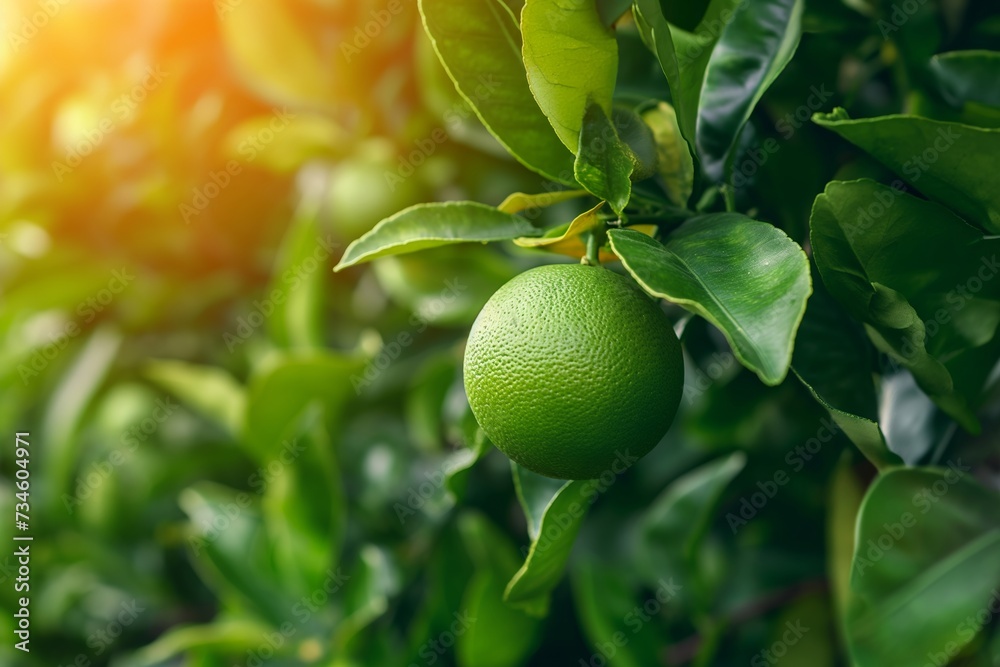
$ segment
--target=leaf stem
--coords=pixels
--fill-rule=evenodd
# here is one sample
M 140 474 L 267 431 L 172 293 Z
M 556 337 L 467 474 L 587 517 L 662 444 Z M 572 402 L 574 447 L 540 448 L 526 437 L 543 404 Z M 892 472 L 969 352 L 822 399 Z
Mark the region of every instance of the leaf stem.
M 582 258 L 581 263 L 593 266 L 600 266 L 599 254 L 600 238 L 603 234 L 603 229 L 601 230 L 593 230 L 587 234 L 587 246 L 586 255 Z
M 727 212 L 735 212 L 736 210 L 735 193 L 731 185 L 727 184 L 721 187 Z

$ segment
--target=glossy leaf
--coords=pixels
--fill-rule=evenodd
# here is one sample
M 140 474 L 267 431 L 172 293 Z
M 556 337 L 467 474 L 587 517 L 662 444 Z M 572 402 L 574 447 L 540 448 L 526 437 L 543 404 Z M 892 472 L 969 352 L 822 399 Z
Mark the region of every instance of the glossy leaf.
M 639 28 L 645 42 L 655 53 L 669 85 L 672 103 L 677 112 L 678 123 L 682 133 L 690 145 L 694 146 L 701 96 L 710 57 L 721 33 L 719 26 L 725 25 L 722 16 L 732 17 L 741 0 L 713 0 L 696 28 L 691 32 L 669 23 L 665 17 L 659 0 L 635 0 L 634 11 Z
M 1000 129 L 988 129 L 912 116 L 888 116 L 866 119 L 851 120 L 842 108 L 831 113 L 815 115 L 814 122 L 834 131 L 870 154 L 922 193 L 953 210 L 968 222 L 980 225 L 994 232 L 1000 232 L 1000 192 L 993 156 L 1000 153 Z
M 515 484 L 528 522 L 531 545 L 525 562 L 507 585 L 504 599 L 514 606 L 534 616 L 544 616 L 548 612 L 550 594 L 560 581 L 582 521 L 597 492 L 592 481 L 571 481 L 555 480 L 538 475 L 512 463 Z
M 801 248 L 774 226 L 733 213 L 707 215 L 687 222 L 675 231 L 666 246 L 630 230 L 612 230 L 609 235 L 613 249 L 629 272 L 651 295 L 669 300 L 708 320 L 724 333 L 738 359 L 769 385 L 779 384 L 788 372 L 795 335 L 811 290 L 808 262 Z
M 930 68 L 946 98 L 953 104 L 961 105 L 967 102 L 974 102 L 1000 108 L 1000 89 L 996 84 L 1000 77 L 1000 51 L 972 50 L 937 54 L 931 59 Z
M 459 91 L 493 135 L 509 152 L 526 166 L 555 181 L 572 183 L 572 156 L 560 142 L 548 121 L 532 97 L 521 56 L 522 39 L 518 20 L 524 0 L 420 0 L 420 8 L 425 28 L 441 61 Z
M 900 463 L 901 459 L 889 449 L 878 421 L 878 409 L 873 378 L 872 347 L 861 329 L 830 295 L 821 282 L 814 280 L 814 292 L 809 301 L 796 340 L 792 363 L 793 370 L 842 431 L 877 468 Z
M 763 95 L 792 58 L 800 38 L 804 0 L 757 0 L 750 6 L 738 6 L 714 47 L 706 69 L 702 92 L 698 107 L 697 134 L 698 155 L 707 174 L 716 181 L 723 181 L 725 168 L 740 132 Z
M 350 244 L 336 267 L 336 271 L 381 257 L 418 251 L 423 249 L 464 242 L 486 242 L 512 239 L 517 237 L 539 235 L 539 231 L 526 220 L 485 205 L 472 202 L 449 202 L 436 204 L 420 204 L 406 209 L 381 221 L 370 231 Z
M 614 125 L 598 104 L 591 104 L 587 108 L 583 121 L 583 126 L 579 136 L 579 144 L 574 170 L 577 181 L 592 194 L 608 203 L 619 216 L 629 200 L 631 193 L 631 176 L 635 167 L 635 159 L 631 150 L 619 137 Z
M 869 490 L 860 511 L 851 585 L 852 599 L 847 626 L 850 649 L 858 667 L 873 667 L 891 663 L 922 664 L 929 655 L 967 644 L 975 636 L 977 628 L 963 621 L 985 608 L 990 601 L 990 591 L 1000 586 L 1000 518 L 994 510 L 1000 498 L 973 481 L 959 460 L 948 469 L 896 469 L 878 477 Z
M 938 405 L 972 431 L 978 426 L 970 407 L 976 401 L 989 369 L 962 363 L 993 338 L 1000 320 L 1000 281 L 980 281 L 980 292 L 956 292 L 980 271 L 997 271 L 993 254 L 1000 244 L 983 239 L 981 234 L 942 207 L 871 181 L 832 182 L 815 201 L 811 221 L 811 238 L 816 261 L 828 290 L 854 318 L 865 323 L 874 344 L 912 372 L 922 388 Z
M 919 387 L 910 373 L 903 371 L 882 377 L 879 421 L 884 430 L 888 446 L 904 460 L 907 465 L 915 465 L 931 452 L 952 430 L 955 424 L 942 413 Z
M 579 147 L 581 132 L 588 107 L 596 103 L 608 116 L 611 112 L 611 103 L 617 75 L 618 58 L 617 45 L 613 31 L 604 25 L 593 2 L 567 3 L 556 0 L 527 0 L 521 15 L 521 28 L 524 42 L 522 52 L 528 83 L 535 99 L 565 147 L 575 154 Z

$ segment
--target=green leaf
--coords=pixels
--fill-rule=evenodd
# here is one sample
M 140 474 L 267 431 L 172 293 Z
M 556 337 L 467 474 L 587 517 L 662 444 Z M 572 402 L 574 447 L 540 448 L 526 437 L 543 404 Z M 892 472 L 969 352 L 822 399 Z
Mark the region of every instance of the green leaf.
M 739 6 L 723 30 L 708 62 L 698 108 L 697 131 L 698 156 L 706 173 L 717 182 L 725 179 L 725 169 L 738 136 L 760 99 L 791 59 L 799 43 L 804 0 L 756 0 L 751 7 Z
M 338 625 L 331 643 L 334 654 L 340 655 L 346 653 L 348 644 L 363 630 L 389 610 L 389 598 L 399 592 L 400 579 L 396 567 L 385 550 L 370 544 L 365 544 L 361 548 L 356 562 L 342 572 L 338 570 L 330 579 L 344 579 L 342 597 L 345 617 Z
M 617 647 L 612 663 L 617 667 L 645 667 L 662 663 L 662 657 L 657 625 L 644 620 L 650 616 L 639 611 L 646 603 L 637 599 L 636 592 L 622 568 L 585 561 L 574 566 L 571 576 L 576 610 L 591 647 L 598 647 L 610 643 Z M 662 597 L 666 597 L 671 591 L 658 592 Z M 616 635 L 624 641 L 615 642 Z M 660 597 L 651 597 L 659 603 Z
M 476 621 L 457 638 L 456 649 L 459 664 L 465 667 L 512 667 L 522 664 L 534 647 L 537 639 L 538 621 L 524 612 L 504 603 L 504 585 L 518 568 L 517 552 L 506 536 L 481 515 L 467 514 L 462 516 L 459 524 L 465 545 L 474 562 L 475 570 L 464 595 L 462 608 Z
M 327 276 L 324 267 L 336 245 L 329 235 L 322 237 L 317 220 L 321 203 L 315 193 L 310 192 L 305 194 L 285 236 L 274 267 L 272 280 L 265 298 L 274 308 L 268 319 L 268 330 L 272 339 L 283 348 L 318 348 L 324 345 L 323 322 L 323 289 Z
M 258 460 L 265 463 L 281 452 L 292 425 L 314 402 L 322 405 L 327 417 L 335 417 L 352 393 L 351 375 L 363 367 L 361 359 L 317 351 L 276 355 L 265 362 L 249 381 L 247 397 L 247 408 L 242 431 L 244 441 Z
M 54 489 L 62 492 L 71 491 L 73 470 L 78 462 L 78 453 L 80 442 L 79 431 L 89 406 L 111 370 L 123 342 L 123 337 L 121 333 L 107 326 L 101 326 L 92 333 L 61 379 L 49 398 L 42 421 L 48 455 L 41 459 L 38 473 L 44 471 L 42 479 L 49 478 Z
M 214 421 L 235 437 L 240 434 L 245 410 L 245 392 L 243 386 L 228 373 L 220 368 L 172 360 L 154 360 L 146 365 L 145 375 L 152 381 L 175 395 L 202 415 Z
M 572 156 L 562 144 L 532 96 L 521 55 L 522 43 L 518 19 L 524 0 L 419 0 L 425 29 L 440 59 L 457 88 L 495 138 L 516 158 L 529 168 L 552 180 L 572 184 Z
M 813 281 L 814 291 L 808 302 L 805 314 L 798 330 L 792 362 L 793 371 L 821 405 L 829 412 L 833 420 L 842 431 L 877 468 L 902 463 L 901 459 L 888 448 L 884 435 L 878 423 L 878 408 L 873 378 L 874 370 L 872 363 L 873 350 L 863 331 L 835 301 L 820 281 Z
M 237 609 L 245 608 L 276 626 L 286 621 L 294 599 L 281 585 L 281 580 L 271 550 L 272 544 L 259 514 L 257 498 L 248 492 L 239 492 L 209 483 L 201 483 L 182 492 L 179 500 L 181 507 L 191 520 L 188 541 L 194 563 L 204 581 L 213 588 L 222 600 Z
M 969 222 L 978 224 L 994 232 L 1000 232 L 1000 184 L 993 156 L 1000 154 L 1000 129 L 988 129 L 912 116 L 897 115 L 851 121 L 844 109 L 837 109 L 832 113 L 813 116 L 816 123 L 834 131 L 870 154 L 922 193 L 955 211 Z
M 719 27 L 728 23 L 722 16 L 731 17 L 742 0 L 713 0 L 696 28 L 690 32 L 668 22 L 665 17 L 659 0 L 635 0 L 634 9 L 637 24 L 645 42 L 655 53 L 668 82 L 672 103 L 677 112 L 678 123 L 683 135 L 691 146 L 695 145 L 696 129 L 702 90 L 713 49 L 721 34 Z
M 1000 51 L 970 50 L 944 53 L 933 56 L 930 63 L 930 69 L 943 93 L 948 101 L 959 106 L 967 102 L 974 102 L 1000 108 L 1000 88 L 996 84 L 1000 77 Z
M 855 319 L 865 324 L 874 344 L 912 372 L 920 386 L 942 408 L 970 430 L 979 428 L 973 410 L 989 369 L 981 363 L 965 363 L 993 338 L 1000 320 L 1000 281 L 979 279 L 995 275 L 998 268 L 993 257 L 1000 243 L 984 239 L 980 233 L 940 206 L 868 180 L 830 183 L 814 203 L 811 219 L 811 239 L 818 268 L 829 291 Z M 975 277 L 980 291 L 969 292 L 966 284 Z
M 339 471 L 334 458 L 333 448 L 322 424 L 322 406 L 317 403 L 308 410 L 295 426 L 286 445 L 261 469 L 266 472 L 253 479 L 252 486 L 264 489 L 262 510 L 268 534 L 274 546 L 275 562 L 287 587 L 301 595 L 309 595 L 322 586 L 338 556 L 346 522 L 346 504 Z
M 699 567 L 698 555 L 702 541 L 714 516 L 719 501 L 726 488 L 745 466 L 746 460 L 744 453 L 738 452 L 727 457 L 714 460 L 691 471 L 674 481 L 656 498 L 641 518 L 642 564 L 648 580 L 654 581 L 666 574 L 674 573 L 685 578 L 698 576 Z
M 505 600 L 515 607 L 535 616 L 545 616 L 548 611 L 550 594 L 559 582 L 586 512 L 596 495 L 594 481 L 570 481 L 554 480 L 538 475 L 512 463 L 515 484 L 529 525 L 529 532 L 532 542 L 525 562 L 506 586 Z
M 978 628 L 964 621 L 989 605 L 990 591 L 1000 585 L 1000 518 L 994 510 L 1000 498 L 971 479 L 959 461 L 947 469 L 895 469 L 880 476 L 871 486 L 861 508 L 851 584 L 852 598 L 847 624 L 850 649 L 858 667 L 872 667 L 890 664 L 923 664 L 931 654 L 948 651 L 948 645 L 959 649 L 973 639 Z
M 674 204 L 684 207 L 691 195 L 694 179 L 694 166 L 689 147 L 681 134 L 674 108 L 666 102 L 660 102 L 656 106 L 642 113 L 642 119 L 652 130 L 657 149 L 657 171 L 667 195 Z
M 632 276 L 653 296 L 667 299 L 708 320 L 723 332 L 738 359 L 769 385 L 779 384 L 788 372 L 795 333 L 803 315 L 811 287 L 808 262 L 801 248 L 775 226 L 734 213 L 718 213 L 693 219 L 676 230 L 665 246 L 635 231 L 613 229 L 609 234 L 612 247 Z
M 335 271 L 386 256 L 414 252 L 423 249 L 464 242 L 486 242 L 512 239 L 517 237 L 537 235 L 541 232 L 525 219 L 476 202 L 448 202 L 435 204 L 418 204 L 381 221 L 371 230 L 349 245 Z
M 618 65 L 618 50 L 613 31 L 604 25 L 593 2 L 566 3 L 559 0 L 527 0 L 521 15 L 521 25 L 524 42 L 522 52 L 528 83 L 535 99 L 565 147 L 575 153 L 578 149 L 586 111 L 593 102 L 610 116 Z
M 272 625 L 247 618 L 221 618 L 204 625 L 194 625 L 176 626 L 166 631 L 155 640 L 121 662 L 121 667 L 160 667 L 172 659 L 189 655 L 192 650 L 210 648 L 235 653 L 240 653 L 258 646 L 261 638 L 264 634 L 273 630 Z
M 592 194 L 609 203 L 614 211 L 620 215 L 629 200 L 631 193 L 631 177 L 635 164 L 633 154 L 626 144 L 621 141 L 609 118 L 597 103 L 593 103 L 587 107 L 579 137 L 579 144 L 574 170 L 577 181 Z

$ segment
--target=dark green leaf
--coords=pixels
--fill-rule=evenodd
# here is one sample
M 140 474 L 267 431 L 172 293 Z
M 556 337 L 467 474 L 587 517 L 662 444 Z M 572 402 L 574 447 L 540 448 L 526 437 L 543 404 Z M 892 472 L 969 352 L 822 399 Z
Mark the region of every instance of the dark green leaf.
M 674 232 L 665 246 L 639 233 L 627 230 L 612 230 L 609 235 L 613 249 L 631 275 L 651 294 L 676 303 L 710 321 L 724 333 L 738 359 L 769 385 L 779 384 L 788 372 L 796 330 L 803 315 L 811 287 L 808 262 L 801 248 L 774 226 L 731 212 L 700 217 L 687 222 Z
M 514 477 L 529 525 L 529 534 L 532 540 L 526 561 L 506 586 L 505 599 L 514 606 L 534 616 L 543 616 L 548 613 L 550 593 L 560 581 L 582 521 L 597 492 L 593 481 L 563 481 L 546 478 L 526 470 L 512 463 Z
M 941 407 L 972 431 L 978 427 L 972 411 L 989 369 L 963 366 L 963 358 L 991 340 L 1000 322 L 1000 281 L 980 280 L 997 275 L 993 255 L 1000 243 L 984 240 L 981 234 L 942 207 L 868 180 L 833 183 L 815 200 L 811 221 L 811 238 L 817 264 L 829 291 L 855 319 L 864 322 L 875 345 L 913 372 L 919 384 Z M 972 278 L 979 287 L 975 293 L 967 290 Z
M 449 202 L 434 204 L 420 204 L 406 209 L 380 222 L 370 231 L 349 245 L 335 271 L 381 257 L 418 251 L 423 249 L 464 242 L 486 242 L 512 239 L 517 237 L 539 235 L 539 231 L 524 218 L 501 212 L 494 208 L 473 202 Z
M 901 463 L 901 459 L 890 451 L 878 423 L 878 406 L 874 387 L 871 345 L 860 328 L 829 294 L 820 281 L 814 281 L 814 292 L 809 300 L 796 340 L 792 363 L 793 370 L 844 433 L 876 467 Z
M 579 135 L 579 147 L 574 167 L 574 171 L 577 181 L 592 194 L 608 202 L 616 213 L 620 214 L 628 202 L 631 194 L 631 182 L 630 177 L 634 168 L 633 156 L 628 146 L 620 140 L 614 126 L 599 105 L 592 104 L 587 107 L 582 129 Z
M 738 6 L 714 47 L 707 66 L 698 109 L 697 132 L 698 155 L 707 174 L 716 181 L 724 181 L 726 165 L 740 132 L 759 100 L 791 59 L 799 43 L 804 0 L 759 0 L 748 6 Z
M 521 15 L 521 27 L 524 41 L 522 55 L 531 92 L 561 141 L 571 151 L 577 151 L 587 109 L 594 102 L 609 116 L 617 74 L 618 58 L 617 45 L 613 31 L 604 25 L 593 2 L 564 3 L 559 0 L 527 0 Z
M 1000 77 L 1000 51 L 971 50 L 937 54 L 931 60 L 930 69 L 937 79 L 938 84 L 948 101 L 959 106 L 967 102 L 974 102 L 996 107 L 1000 107 L 1000 88 L 996 85 Z
M 459 91 L 493 135 L 516 158 L 528 167 L 553 180 L 572 184 L 572 156 L 560 142 L 545 116 L 538 107 L 529 89 L 521 54 L 522 42 L 518 19 L 524 0 L 420 0 L 420 8 L 425 28 L 439 57 Z
M 1000 154 L 1000 129 L 988 129 L 912 116 L 889 116 L 867 119 L 851 120 L 842 108 L 830 114 L 816 114 L 815 123 L 834 131 L 869 153 L 915 188 L 961 215 L 969 222 L 978 224 L 994 232 L 1000 232 L 1000 183 L 993 156 Z
M 1000 519 L 995 510 L 1000 498 L 972 481 L 959 460 L 948 469 L 895 469 L 879 477 L 869 490 L 860 511 L 851 585 L 852 598 L 848 621 L 848 635 L 851 653 L 859 667 L 880 667 L 887 664 L 923 664 L 929 655 L 957 649 L 971 641 L 979 628 L 965 621 L 990 603 L 990 591 L 1000 585 Z

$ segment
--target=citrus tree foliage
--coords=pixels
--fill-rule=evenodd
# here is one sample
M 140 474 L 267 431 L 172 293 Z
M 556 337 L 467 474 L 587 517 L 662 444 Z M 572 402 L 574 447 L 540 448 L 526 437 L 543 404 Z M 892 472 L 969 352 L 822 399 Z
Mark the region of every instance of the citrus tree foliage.
M 9 51 L 1 56 L 0 373 L 4 433 L 32 432 L 32 653 L 0 646 L 0 662 L 13 665 L 432 665 L 846 665 L 995 665 L 1000 658 L 1000 460 L 998 384 L 1000 351 L 1000 14 L 994 3 L 872 0 L 402 0 L 133 3 L 8 3 Z M 658 448 L 588 480 L 551 480 L 512 464 L 493 447 L 470 411 L 460 375 L 466 334 L 482 305 L 502 284 L 533 266 L 565 261 L 595 263 L 622 274 L 662 307 L 684 348 L 685 381 L 679 415 Z M 0 556 L 4 635 L 15 636 L 15 563 Z M 5 449 L 0 505 L 13 514 L 16 477 Z

